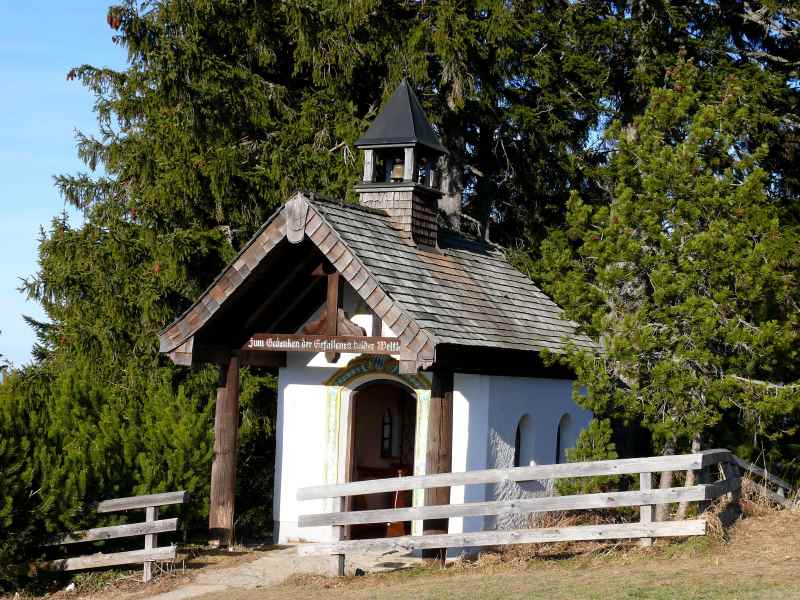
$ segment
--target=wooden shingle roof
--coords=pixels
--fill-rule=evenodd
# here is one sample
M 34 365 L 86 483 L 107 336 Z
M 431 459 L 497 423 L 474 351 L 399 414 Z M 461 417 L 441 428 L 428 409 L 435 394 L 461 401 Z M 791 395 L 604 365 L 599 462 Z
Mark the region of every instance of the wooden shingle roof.
M 501 249 L 453 232 L 439 231 L 439 251 L 418 248 L 407 234 L 396 228 L 387 214 L 373 209 L 327 200 L 312 194 L 297 193 L 272 216 L 188 310 L 159 334 L 161 350 L 183 365 L 191 362 L 197 336 L 222 322 L 226 308 L 236 314 L 236 305 L 260 272 L 274 268 L 269 261 L 284 262 L 276 253 L 308 244 L 328 260 L 377 316 L 390 326 L 406 350 L 401 357 L 401 368 L 408 371 L 431 366 L 435 362 L 437 345 L 532 352 L 546 350 L 563 353 L 568 343 L 588 350 L 596 347 L 530 279 L 510 265 Z
M 562 353 L 567 342 L 590 350 L 596 346 L 589 338 L 577 332 L 575 324 L 564 317 L 561 309 L 525 275 L 510 265 L 501 249 L 453 232 L 439 231 L 439 252 L 422 250 L 394 227 L 388 216 L 355 206 L 316 199 L 315 204 L 347 245 L 363 262 L 390 297 L 407 310 L 422 330 L 429 332 L 438 343 L 537 351 L 545 349 Z

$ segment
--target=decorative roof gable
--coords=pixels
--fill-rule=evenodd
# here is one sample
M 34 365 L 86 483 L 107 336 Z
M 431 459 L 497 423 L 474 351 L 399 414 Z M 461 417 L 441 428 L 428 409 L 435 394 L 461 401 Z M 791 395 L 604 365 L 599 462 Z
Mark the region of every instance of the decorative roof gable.
M 437 358 L 437 345 L 536 352 L 546 349 L 555 352 L 563 352 L 567 343 L 592 350 L 597 346 L 587 337 L 578 333 L 574 323 L 564 318 L 563 311 L 526 276 L 511 266 L 500 249 L 455 233 L 442 236 L 439 252 L 421 249 L 399 231 L 384 212 L 340 203 L 297 192 L 257 233 L 192 307 L 160 333 L 160 349 L 181 364 L 191 359 L 195 337 L 281 243 L 298 245 L 309 240 L 343 277 L 375 314 L 395 332 L 405 350 L 401 358 L 401 370 L 408 372 L 431 366 Z

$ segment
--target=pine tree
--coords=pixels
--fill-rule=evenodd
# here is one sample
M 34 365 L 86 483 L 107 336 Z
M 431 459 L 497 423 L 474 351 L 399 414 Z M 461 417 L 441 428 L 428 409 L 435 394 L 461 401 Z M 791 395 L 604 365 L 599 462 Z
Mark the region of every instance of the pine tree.
M 352 145 L 406 72 L 451 152 L 453 178 L 463 184 L 465 210 L 493 240 L 519 245 L 533 259 L 540 256 L 540 241 L 550 233 L 543 273 L 564 275 L 551 289 L 576 317 L 591 322 L 601 301 L 592 291 L 596 274 L 572 256 L 573 250 L 594 243 L 579 215 L 592 214 L 601 221 L 609 206 L 608 158 L 614 152 L 599 140 L 609 123 L 618 123 L 611 137 L 624 150 L 638 148 L 625 135 L 680 51 L 697 66 L 691 85 L 710 98 L 731 88 L 731 75 L 755 106 L 720 113 L 748 135 L 726 128 L 753 166 L 741 166 L 761 212 L 779 211 L 778 240 L 767 240 L 768 266 L 752 263 L 752 289 L 768 294 L 758 303 L 753 295 L 722 305 L 737 316 L 751 302 L 754 312 L 743 317 L 759 334 L 726 329 L 724 342 L 753 353 L 732 352 L 720 367 L 733 377 L 777 383 L 796 380 L 789 313 L 794 299 L 780 284 L 792 279 L 792 264 L 776 266 L 777 246 L 791 244 L 785 223 L 797 215 L 796 139 L 799 117 L 797 13 L 791 2 L 714 3 L 568 2 L 477 0 L 252 3 L 235 0 L 128 0 L 108 10 L 115 42 L 128 50 L 129 66 L 121 72 L 83 64 L 67 74 L 94 92 L 100 132 L 97 138 L 78 135 L 78 152 L 89 171 L 55 178 L 65 200 L 85 213 L 80 226 L 61 215 L 41 234 L 39 271 L 25 283 L 28 294 L 43 305 L 48 320 L 31 323 L 38 337 L 34 365 L 13 376 L 14 385 L 1 388 L 6 410 L 0 442 L 19 431 L 19 439 L 2 446 L 0 470 L 17 478 L 0 492 L 4 515 L 14 514 L 14 531 L 54 530 L 80 524 L 80 508 L 104 497 L 183 486 L 206 498 L 215 369 L 192 372 L 174 367 L 158 354 L 156 332 L 189 305 L 269 214 L 295 189 L 311 189 L 334 197 L 347 198 L 359 172 Z M 798 421 L 791 389 L 713 376 L 713 403 L 730 385 L 754 431 L 786 440 Z M 269 454 L 274 381 L 262 374 L 243 373 L 243 418 L 255 417 L 259 427 L 242 427 L 241 447 Z M 611 166 L 612 182 L 642 194 L 634 159 L 622 152 Z M 725 311 L 715 313 L 705 303 L 696 312 L 708 317 L 688 322 L 712 343 L 714 322 L 733 323 Z M 685 419 L 679 414 L 661 436 L 708 425 L 694 398 Z M 591 403 L 624 394 L 614 379 L 597 376 Z M 711 254 L 722 265 L 755 257 L 735 245 Z M 700 164 L 726 181 L 725 154 Z M 710 421 L 737 422 L 736 409 L 719 404 Z M 259 493 L 269 487 L 270 472 L 251 461 Z M 703 98 L 696 97 L 674 119 L 684 122 Z M 643 122 L 635 129 L 638 140 L 659 128 Z M 681 132 L 666 131 L 668 143 L 681 146 Z M 686 379 L 675 393 L 703 388 Z M 569 224 L 565 230 L 566 203 L 574 192 Z M 582 281 L 590 286 L 570 296 L 569 287 Z M 248 517 L 253 523 L 270 520 L 257 510 Z M 176 423 L 176 436 L 168 437 L 165 422 Z M 710 358 L 690 356 L 690 360 L 716 365 Z M 188 518 L 202 517 L 202 504 Z
M 617 459 L 618 455 L 613 438 L 613 430 L 609 420 L 592 419 L 587 426 L 579 434 L 574 447 L 566 450 L 566 455 L 568 462 L 581 462 L 599 460 L 610 460 Z M 615 475 L 603 476 L 560 479 L 556 481 L 556 488 L 561 495 L 585 494 L 618 490 L 620 477 Z
M 589 392 L 575 397 L 598 414 L 641 420 L 651 431 L 658 446 L 687 448 L 693 436 L 715 436 L 724 415 L 738 412 L 739 444 L 747 440 L 791 441 L 798 431 L 800 400 L 800 330 L 797 283 L 800 229 L 790 210 L 772 195 L 778 175 L 768 171 L 769 149 L 760 136 L 781 116 L 766 111 L 760 80 L 730 77 L 720 91 L 707 96 L 698 90 L 701 72 L 691 61 L 681 60 L 669 71 L 667 85 L 653 91 L 645 113 L 628 125 L 618 123 L 609 130 L 614 153 L 605 172 L 608 202 L 592 206 L 575 193 L 569 202 L 566 231 L 551 236 L 544 248 L 542 266 L 552 293 L 603 345 L 602 357 L 573 353 L 570 360 Z

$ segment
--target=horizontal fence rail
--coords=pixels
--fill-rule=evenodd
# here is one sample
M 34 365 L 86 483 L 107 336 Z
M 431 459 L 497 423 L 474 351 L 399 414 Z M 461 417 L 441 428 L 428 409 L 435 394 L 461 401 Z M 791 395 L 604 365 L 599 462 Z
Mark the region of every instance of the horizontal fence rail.
M 157 534 L 177 531 L 178 518 L 158 519 L 160 506 L 183 504 L 189 499 L 185 491 L 164 493 L 113 499 L 100 502 L 96 508 L 96 513 L 106 513 L 145 509 L 145 522 L 101 527 L 69 533 L 51 541 L 48 546 L 68 545 L 131 537 L 144 536 L 145 549 L 111 553 L 102 553 L 54 560 L 43 563 L 41 567 L 51 570 L 69 571 L 141 563 L 143 564 L 143 582 L 149 582 L 152 577 L 152 564 L 157 561 L 162 562 L 174 561 L 176 554 L 176 546 L 157 547 Z
M 654 522 L 654 506 L 662 504 L 697 502 L 702 506 L 724 495 L 734 500 L 738 499 L 745 475 L 754 475 L 763 479 L 758 491 L 775 502 L 786 505 L 792 489 L 790 484 L 724 449 L 713 449 L 691 454 L 594 461 L 400 477 L 305 487 L 297 491 L 298 500 L 338 499 L 339 511 L 301 515 L 297 521 L 300 527 L 329 526 L 333 528 L 333 542 L 302 545 L 298 550 L 301 555 L 331 554 L 339 557 L 338 565 L 339 575 L 344 573 L 344 554 L 355 552 L 379 552 L 490 546 L 560 541 L 638 539 L 642 545 L 649 545 L 653 538 L 704 535 L 707 528 L 705 518 Z M 452 504 L 349 511 L 343 511 L 345 497 L 412 490 L 510 482 L 518 482 L 614 475 L 638 475 L 640 490 L 512 499 Z M 349 526 L 456 518 L 530 514 L 557 511 L 607 509 L 639 506 L 639 523 L 631 523 L 488 531 L 427 535 L 409 535 L 361 540 L 341 540 L 343 528 Z M 722 478 L 718 481 L 665 489 L 653 488 L 653 473 L 669 471 L 702 471 L 708 473 L 716 466 Z M 768 485 L 777 487 L 773 492 Z
M 145 535 L 171 532 L 177 530 L 178 518 L 160 520 L 96 528 L 83 531 L 74 532 L 56 539 L 48 544 L 49 546 L 66 545 L 71 544 Z
M 106 554 L 100 553 L 92 555 L 54 560 L 46 563 L 46 567 L 51 570 L 69 571 L 140 563 L 145 563 L 149 561 L 171 561 L 175 559 L 176 553 L 175 545 L 147 550 L 139 550 Z
M 320 499 L 377 493 L 464 485 L 498 483 L 506 481 L 525 481 L 610 475 L 637 474 L 645 472 L 679 471 L 698 470 L 708 466 L 730 460 L 730 451 L 716 449 L 693 454 L 568 463 L 438 474 L 402 477 L 299 488 L 297 495 L 298 500 Z
M 338 512 L 300 515 L 298 525 L 302 527 L 314 526 L 364 524 L 458 517 L 490 516 L 573 510 L 585 510 L 641 506 L 656 504 L 712 500 L 734 489 L 740 484 L 738 480 L 684 487 L 635 491 L 597 493 L 568 496 L 553 496 L 496 501 L 389 509 Z
M 120 498 L 102 501 L 97 505 L 96 512 L 101 513 L 117 512 L 125 510 L 141 509 L 151 507 L 160 507 L 170 505 L 183 504 L 188 501 L 188 494 L 184 491 L 171 492 Z
M 303 555 L 330 554 L 346 554 L 354 551 L 367 552 L 409 551 L 413 550 L 464 547 L 476 547 L 517 544 L 592 540 L 633 539 L 647 537 L 660 537 L 704 535 L 706 531 L 706 521 L 702 519 L 652 523 L 648 525 L 637 523 L 602 525 L 591 525 L 551 528 L 486 531 L 458 534 L 443 534 L 420 536 L 408 536 L 362 540 L 353 540 L 303 545 L 298 548 L 298 554 Z

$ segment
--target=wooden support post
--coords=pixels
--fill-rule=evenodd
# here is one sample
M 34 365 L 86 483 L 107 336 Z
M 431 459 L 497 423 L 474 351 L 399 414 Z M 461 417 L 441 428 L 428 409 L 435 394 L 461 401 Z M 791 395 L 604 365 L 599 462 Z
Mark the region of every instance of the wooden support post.
M 653 522 L 654 512 L 654 505 L 642 505 L 640 508 L 640 523 L 643 525 L 648 525 Z M 640 491 L 644 492 L 652 490 L 652 473 L 646 472 L 642 472 L 640 475 Z M 653 538 L 640 538 L 640 546 L 647 547 L 651 546 L 653 542 Z
M 374 179 L 374 154 L 373 149 L 364 149 L 364 159 L 363 182 L 372 182 Z
M 453 399 L 453 373 L 446 371 L 434 371 L 428 420 L 426 466 L 426 474 L 447 473 L 452 472 Z M 450 487 L 425 489 L 425 506 L 450 504 Z M 447 534 L 449 529 L 449 519 L 432 519 L 423 521 L 423 535 Z M 436 557 L 444 561 L 446 551 L 441 550 L 431 553 Z
M 343 279 L 338 272 L 325 265 L 321 265 L 311 274 L 318 277 L 327 276 L 326 301 L 320 319 L 304 327 L 304 333 L 309 334 L 336 336 L 345 333 L 355 335 L 364 335 L 364 331 L 351 323 L 349 324 L 356 330 L 340 331 L 340 312 L 344 323 L 344 313 L 340 310 L 341 300 L 343 296 Z M 338 352 L 329 351 L 325 353 L 326 360 L 330 363 L 336 362 L 340 356 Z
M 150 506 L 146 508 L 146 522 L 148 523 L 156 521 L 159 516 L 159 507 L 155 506 Z M 157 547 L 157 534 L 147 534 L 145 537 L 145 550 L 151 550 Z M 145 561 L 143 568 L 143 582 L 148 583 L 152 578 L 152 561 Z
M 239 366 L 238 356 L 231 356 L 226 367 L 220 367 L 220 381 L 217 393 L 214 434 L 214 454 L 212 467 L 209 524 L 211 543 L 229 547 L 234 542 L 234 518 L 236 475 L 236 459 L 238 428 Z
M 406 147 L 404 150 L 404 181 L 413 181 L 416 179 L 415 166 L 415 151 L 413 147 Z

